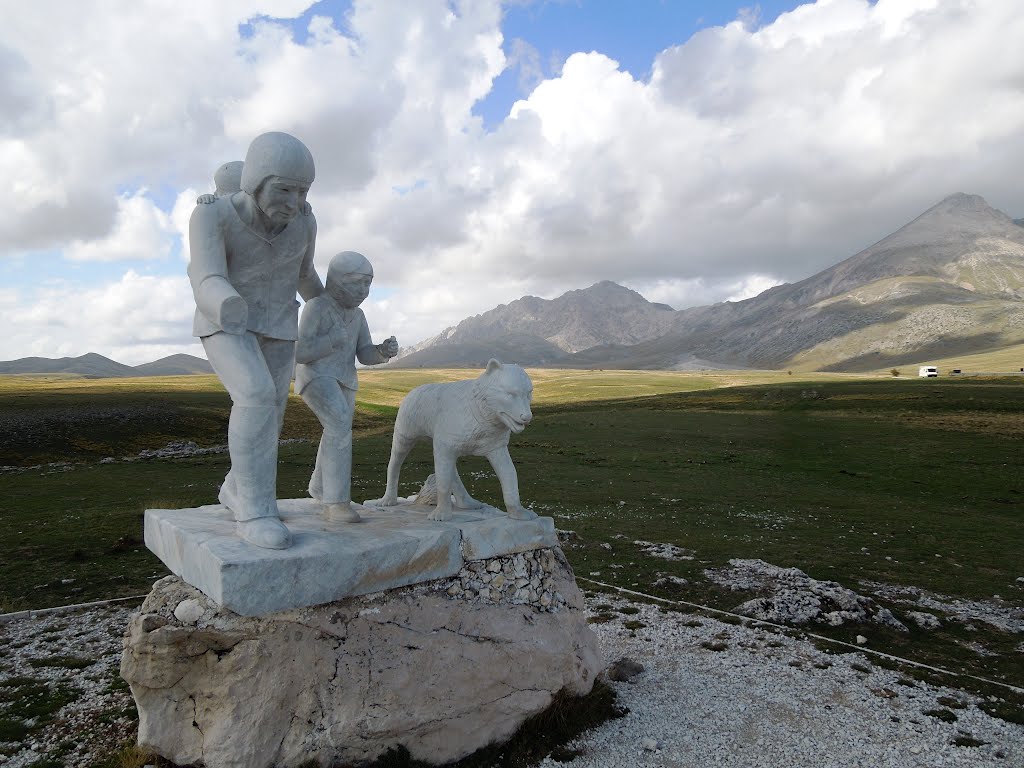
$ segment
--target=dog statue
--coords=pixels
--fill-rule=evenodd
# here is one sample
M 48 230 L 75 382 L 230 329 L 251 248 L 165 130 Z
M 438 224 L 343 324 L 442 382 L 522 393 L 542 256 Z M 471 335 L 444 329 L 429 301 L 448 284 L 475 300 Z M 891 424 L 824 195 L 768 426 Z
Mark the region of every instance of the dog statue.
M 537 514 L 521 505 L 516 471 L 507 448 L 511 433 L 521 433 L 532 419 L 530 404 L 533 390 L 531 379 L 521 367 L 491 359 L 483 373 L 475 380 L 427 384 L 414 388 L 401 402 L 396 420 L 388 469 L 385 496 L 375 504 L 387 507 L 399 504 L 398 483 L 402 465 L 416 442 L 425 439 L 432 440 L 438 503 L 428 519 L 439 521 L 451 520 L 453 507 L 461 509 L 479 508 L 484 505 L 470 497 L 457 472 L 457 457 L 470 455 L 487 457 L 499 480 L 507 513 L 513 519 L 525 520 L 535 518 Z

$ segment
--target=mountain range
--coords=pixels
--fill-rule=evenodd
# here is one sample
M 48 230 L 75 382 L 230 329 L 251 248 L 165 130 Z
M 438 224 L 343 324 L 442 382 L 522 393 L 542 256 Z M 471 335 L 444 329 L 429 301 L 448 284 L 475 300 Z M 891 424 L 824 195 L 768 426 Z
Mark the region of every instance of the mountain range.
M 213 369 L 206 360 L 188 354 L 176 354 L 151 362 L 135 366 L 129 366 L 115 361 L 96 353 L 89 353 L 78 357 L 65 357 L 57 359 L 38 357 L 30 357 L 9 361 L 0 361 L 0 374 L 72 374 L 90 378 L 115 378 L 149 376 L 168 376 L 213 373 Z
M 637 292 L 607 281 L 549 300 L 526 297 L 475 316 L 406 351 L 390 365 L 401 367 L 481 367 L 491 355 L 523 365 L 592 368 L 669 369 L 709 367 L 796 368 L 810 370 L 863 371 L 949 356 L 989 351 L 1024 342 L 1024 226 L 975 195 L 959 193 L 946 198 L 886 238 L 834 266 L 797 283 L 776 286 L 750 299 L 679 310 L 647 301 Z
M 467 319 L 432 338 L 404 350 L 390 367 L 483 367 L 490 357 L 534 367 L 651 369 L 750 368 L 843 371 L 867 371 L 1024 345 L 1024 219 L 1012 219 L 978 196 L 959 193 L 946 198 L 892 234 L 838 264 L 798 282 L 776 286 L 750 299 L 679 310 L 647 300 L 635 291 L 607 280 L 550 300 L 527 296 Z M 63 373 L 94 377 L 116 377 L 212 373 L 208 361 L 182 353 L 139 366 L 125 366 L 96 353 L 74 358 L 28 358 L 0 363 L 0 373 Z

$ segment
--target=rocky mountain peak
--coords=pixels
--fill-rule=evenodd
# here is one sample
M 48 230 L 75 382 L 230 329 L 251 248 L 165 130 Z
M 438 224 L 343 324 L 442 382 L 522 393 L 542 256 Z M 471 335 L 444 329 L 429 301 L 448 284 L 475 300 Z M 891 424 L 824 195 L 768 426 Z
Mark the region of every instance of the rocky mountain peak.
M 945 210 L 970 210 L 979 211 L 989 209 L 990 207 L 986 200 L 980 195 L 959 192 L 948 196 L 931 208 L 929 211 L 940 209 Z
M 888 238 L 926 237 L 930 240 L 954 230 L 964 234 L 978 234 L 986 236 L 993 234 L 993 228 L 1004 231 L 1009 227 L 1011 231 L 1015 223 L 1008 215 L 990 206 L 984 198 L 978 195 L 962 193 L 957 193 L 949 196 L 927 210 Z
M 465 320 L 435 337 L 403 352 L 400 358 L 408 358 L 407 364 L 433 364 L 435 357 L 427 354 L 431 350 L 450 349 L 449 354 L 476 353 L 476 348 L 503 344 L 514 337 L 521 346 L 529 347 L 533 356 L 541 355 L 549 362 L 558 357 L 600 345 L 630 345 L 654 338 L 668 331 L 676 313 L 670 306 L 650 302 L 637 292 L 606 279 L 584 289 L 571 290 L 551 300 L 527 296 Z
M 552 301 L 557 302 L 563 302 L 568 305 L 578 304 L 590 306 L 602 307 L 606 309 L 628 308 L 655 308 L 659 310 L 672 309 L 662 304 L 653 304 L 636 291 L 611 281 L 605 280 L 594 284 L 587 288 L 569 291 Z

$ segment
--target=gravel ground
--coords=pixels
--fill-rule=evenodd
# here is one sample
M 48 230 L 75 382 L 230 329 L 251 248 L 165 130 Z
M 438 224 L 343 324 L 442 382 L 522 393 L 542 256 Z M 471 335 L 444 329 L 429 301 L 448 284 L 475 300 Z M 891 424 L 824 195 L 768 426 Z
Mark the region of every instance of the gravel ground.
M 5 704 L 20 693 L 23 698 L 28 681 L 36 690 L 45 685 L 41 698 L 64 696 L 72 699 L 52 715 L 51 720 L 19 742 L 0 742 L 0 763 L 6 768 L 26 768 L 47 755 L 58 762 L 45 765 L 89 766 L 98 758 L 113 752 L 121 743 L 135 735 L 137 718 L 133 700 L 119 673 L 122 638 L 129 616 L 134 608 L 121 604 L 66 613 L 52 613 L 16 619 L 0 624 L 0 721 L 4 720 Z
M 613 683 L 630 714 L 586 734 L 574 746 L 583 753 L 570 763 L 574 768 L 628 766 L 764 768 L 842 768 L 861 766 L 874 768 L 1024 766 L 1024 727 L 988 716 L 974 705 L 981 699 L 955 689 L 941 688 L 910 680 L 900 673 L 873 666 L 865 653 L 825 654 L 806 641 L 689 614 L 662 613 L 657 607 L 602 598 L 600 602 L 619 608 L 633 606 L 640 611 L 594 626 L 609 661 L 625 655 L 643 664 L 646 671 L 626 683 Z M 923 713 L 930 710 L 949 710 L 958 718 L 952 724 Z M 960 736 L 987 743 L 973 748 L 952 744 Z M 622 625 L 627 621 L 643 623 L 647 626 L 631 631 Z M 546 768 L 562 765 L 548 758 L 541 764 Z M 948 699 L 967 706 L 950 710 Z
M 710 766 L 792 768 L 942 766 L 1024 767 L 1024 727 L 992 718 L 977 708 L 978 697 L 909 680 L 899 673 L 875 667 L 863 653 L 823 654 L 806 641 L 684 613 L 602 597 L 587 600 L 592 611 L 598 603 L 636 611 L 593 626 L 609 661 L 628 655 L 647 669 L 629 682 L 612 683 L 630 713 L 586 734 L 573 745 L 582 754 L 569 764 L 581 768 L 589 766 Z M 133 607 L 111 606 L 68 613 L 19 618 L 0 625 L 0 706 L 12 678 L 28 677 L 76 689 L 76 699 L 57 712 L 53 721 L 19 744 L 0 744 L 0 760 L 6 768 L 27 768 L 44 756 L 62 753 L 60 760 L 66 766 L 87 766 L 135 734 L 131 696 L 117 684 L 122 633 Z M 958 718 L 950 723 L 924 713 L 930 710 L 949 710 Z M 985 744 L 973 747 L 953 745 L 956 738 L 968 737 Z M 60 658 L 93 662 L 80 670 Z M 548 758 L 543 768 L 565 766 Z M 645 625 L 633 630 L 624 627 L 626 621 Z

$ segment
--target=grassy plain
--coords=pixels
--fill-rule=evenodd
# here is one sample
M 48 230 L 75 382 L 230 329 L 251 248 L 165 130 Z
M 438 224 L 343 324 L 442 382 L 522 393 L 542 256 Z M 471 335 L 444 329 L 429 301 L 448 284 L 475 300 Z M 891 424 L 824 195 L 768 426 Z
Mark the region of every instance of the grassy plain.
M 1024 607 L 1024 566 L 1024 383 L 1023 379 L 930 379 L 748 372 L 531 371 L 536 387 L 534 424 L 511 442 L 525 501 L 579 538 L 566 552 L 579 576 L 666 597 L 731 609 L 752 595 L 718 589 L 702 573 L 733 558 L 759 558 L 864 592 L 872 582 L 908 586 L 1019 611 Z M 143 509 L 211 503 L 228 464 L 225 453 L 174 459 L 98 461 L 188 438 L 204 446 L 224 442 L 229 401 L 214 376 L 157 379 L 93 380 L 0 378 L 0 464 L 23 467 L 0 473 L 0 518 L 8 533 L 0 542 L 0 611 L 144 593 L 164 569 L 140 542 Z M 859 633 L 870 635 L 871 647 L 1024 686 L 1019 654 L 1020 635 L 999 632 L 980 622 L 945 622 L 940 630 L 899 633 L 849 626 L 822 631 L 849 642 Z M 356 499 L 381 496 L 395 410 L 402 395 L 419 382 L 468 378 L 472 371 L 362 371 L 352 480 Z M 281 447 L 279 496 L 304 496 L 320 426 L 297 399 L 288 410 L 284 436 L 301 440 Z M 469 491 L 490 503 L 501 503 L 497 482 L 483 460 L 467 459 L 460 464 Z M 403 490 L 411 493 L 431 470 L 430 449 L 421 445 L 405 465 Z M 667 561 L 644 553 L 637 540 L 673 544 L 692 552 L 693 560 Z M 653 586 L 665 574 L 689 580 L 685 586 Z M 907 606 L 881 601 L 903 617 Z M 70 464 L 24 468 L 55 461 Z
M 925 361 L 920 365 L 936 365 L 943 374 L 955 369 L 959 369 L 968 375 L 973 373 L 1020 372 L 1024 365 L 1024 343 L 989 352 L 940 358 L 934 361 Z
M 1024 364 L 1024 344 L 1014 344 L 991 351 L 924 358 L 915 362 L 886 365 L 875 370 L 869 375 L 882 376 L 890 373 L 894 366 L 903 377 L 915 377 L 920 366 L 937 366 L 943 376 L 955 369 L 961 370 L 965 376 L 980 374 L 988 377 L 1001 374 L 1020 374 Z M 821 360 L 810 357 L 808 359 L 793 363 L 793 368 L 802 377 L 807 369 L 821 365 Z

